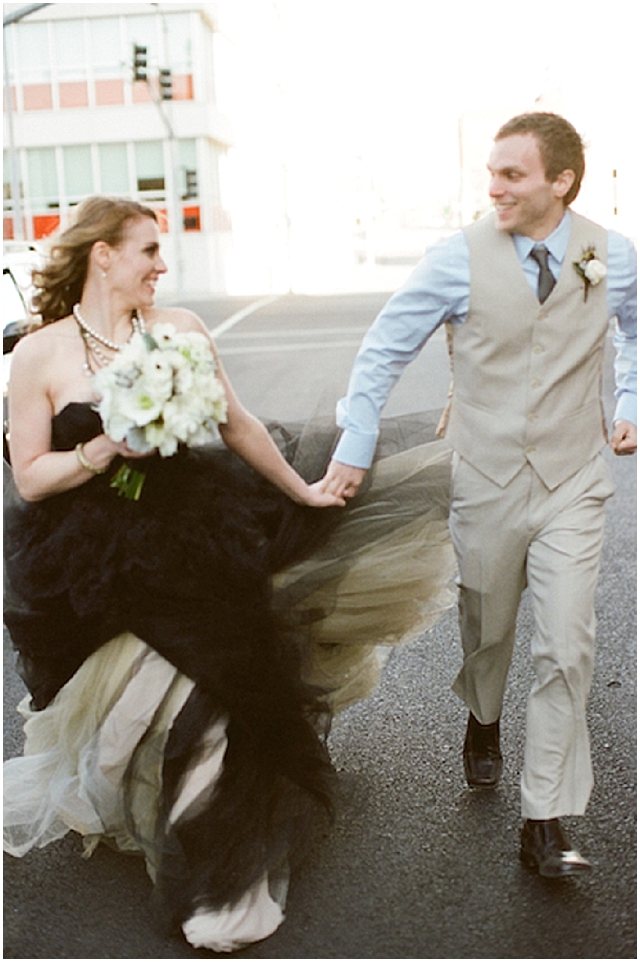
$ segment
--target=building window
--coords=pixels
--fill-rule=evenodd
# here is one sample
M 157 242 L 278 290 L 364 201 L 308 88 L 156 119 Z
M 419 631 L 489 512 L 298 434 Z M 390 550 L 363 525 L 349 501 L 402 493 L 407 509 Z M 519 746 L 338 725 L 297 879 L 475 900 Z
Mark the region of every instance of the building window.
M 19 78 L 23 84 L 38 84 L 51 83 L 51 59 L 48 32 L 48 24 L 44 22 L 21 22 L 16 32 L 17 53 L 16 64 Z
M 130 189 L 127 148 L 125 144 L 106 144 L 98 146 L 98 153 L 100 176 L 100 189 L 102 193 L 113 195 L 125 195 L 129 193 Z
M 122 56 L 120 22 L 118 18 L 112 17 L 100 17 L 89 20 L 91 60 L 94 77 L 122 77 Z
M 88 93 L 87 72 L 88 61 L 83 20 L 65 20 L 53 22 L 54 55 L 58 85 L 59 104 L 61 108 L 84 107 L 89 105 Z
M 53 23 L 53 31 L 56 72 L 59 81 L 74 81 L 87 79 L 88 58 L 85 39 L 84 20 L 62 20 Z
M 183 228 L 185 232 L 199 232 L 201 229 L 200 214 L 200 206 L 185 206 L 183 209 Z
M 124 57 L 122 50 L 120 19 L 113 17 L 103 17 L 89 20 L 91 60 L 95 87 L 95 101 L 98 106 L 120 104 L 124 104 L 124 73 L 126 69 L 123 65 Z
M 191 13 L 169 13 L 164 16 L 163 21 L 167 43 L 168 66 L 177 74 L 192 74 Z
M 131 49 L 134 43 L 145 46 L 148 52 L 148 62 L 157 66 L 159 59 L 158 16 L 150 14 L 144 14 L 135 16 L 129 16 L 125 19 L 128 43 L 127 47 Z
M 163 150 L 162 142 L 158 141 L 135 143 L 136 181 L 138 192 L 147 194 L 146 200 L 159 200 L 164 199 L 165 181 Z
M 133 45 L 136 44 L 145 47 L 147 51 L 147 58 L 148 76 L 150 80 L 156 73 L 159 62 L 159 51 L 158 16 L 150 14 L 126 17 L 125 22 L 127 41 L 126 46 L 127 54 L 128 74 L 132 79 L 131 64 Z M 132 82 L 131 93 L 133 103 L 149 103 L 152 98 L 148 84 L 144 81 Z
M 19 183 L 20 198 L 24 197 L 24 188 L 22 182 L 20 167 L 20 163 L 17 151 L 12 153 L 8 150 L 3 150 L 3 198 L 6 206 L 12 204 L 12 186 L 11 182 L 12 168 L 12 163 L 16 163 L 17 167 L 16 175 L 16 179 Z
M 190 13 L 168 13 L 163 18 L 163 23 L 167 63 L 165 65 L 172 70 L 173 100 L 186 100 L 193 99 L 193 59 L 191 30 L 192 26 Z
M 59 192 L 55 152 L 55 148 L 39 148 L 27 150 L 28 192 L 32 208 L 59 208 Z
M 59 211 L 60 203 L 55 148 L 39 148 L 27 150 L 26 154 L 28 181 L 28 191 L 29 203 L 33 213 L 31 228 L 34 238 L 39 239 L 47 236 L 58 228 L 60 221 Z
M 51 60 L 48 29 L 48 23 L 21 23 L 17 32 L 17 46 L 16 71 L 22 84 L 23 106 L 24 110 L 41 110 L 52 109 L 53 103 L 51 80 Z
M 73 204 L 94 193 L 94 185 L 91 152 L 90 146 L 68 146 L 63 148 L 63 162 L 65 194 L 67 201 Z
M 179 140 L 179 163 L 180 167 L 179 174 L 180 179 L 179 184 L 180 197 L 184 200 L 192 199 L 199 195 L 199 188 L 197 172 L 197 160 L 196 143 L 195 139 Z

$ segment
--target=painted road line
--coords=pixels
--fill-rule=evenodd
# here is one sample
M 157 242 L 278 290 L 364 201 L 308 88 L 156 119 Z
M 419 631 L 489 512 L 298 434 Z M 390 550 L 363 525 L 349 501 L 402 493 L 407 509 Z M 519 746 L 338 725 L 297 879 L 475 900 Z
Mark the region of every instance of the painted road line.
M 362 338 L 368 329 L 368 324 L 359 326 L 327 327 L 316 327 L 307 329 L 295 328 L 260 331 L 256 330 L 252 331 L 235 332 L 229 336 L 238 341 L 242 340 L 246 341 L 266 338 L 309 337 L 316 337 L 327 335 L 360 335 Z
M 253 303 L 232 315 L 210 332 L 215 339 L 233 327 L 242 320 L 256 311 L 268 305 L 281 298 L 284 295 L 276 294 L 261 299 Z
M 323 350 L 334 350 L 342 348 L 357 348 L 362 344 L 362 338 L 350 339 L 327 341 L 297 343 L 259 344 L 235 347 L 226 347 L 224 343 L 219 345 L 218 349 L 221 356 L 242 355 L 269 353 L 281 353 L 300 351 Z

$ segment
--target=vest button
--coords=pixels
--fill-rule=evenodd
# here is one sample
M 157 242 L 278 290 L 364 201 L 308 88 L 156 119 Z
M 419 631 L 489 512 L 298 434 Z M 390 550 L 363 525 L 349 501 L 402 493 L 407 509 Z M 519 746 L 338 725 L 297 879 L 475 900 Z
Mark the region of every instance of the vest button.
M 548 316 L 548 312 L 545 310 L 540 310 L 538 314 L 538 319 L 544 319 Z
M 525 453 L 528 454 L 534 453 L 536 450 L 535 446 L 531 445 L 528 445 L 525 449 Z
M 536 344 L 533 349 L 533 352 L 538 355 L 542 353 L 543 353 L 544 349 L 541 344 Z
M 531 386 L 532 388 L 536 388 L 539 387 L 541 382 L 537 379 L 533 379 L 531 382 Z

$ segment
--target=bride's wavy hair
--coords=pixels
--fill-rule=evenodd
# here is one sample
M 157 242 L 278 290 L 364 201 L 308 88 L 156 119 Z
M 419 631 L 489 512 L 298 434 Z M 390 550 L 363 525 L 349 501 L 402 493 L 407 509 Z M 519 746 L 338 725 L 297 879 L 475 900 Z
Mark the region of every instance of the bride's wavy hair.
M 71 313 L 74 304 L 80 301 L 87 276 L 90 251 L 97 241 L 103 241 L 112 247 L 118 247 L 122 243 L 128 222 L 144 217 L 157 218 L 153 210 L 133 200 L 95 196 L 82 202 L 76 210 L 73 223 L 56 238 L 50 248 L 46 265 L 33 271 L 33 283 L 36 290 L 32 299 L 33 311 L 40 316 L 38 324 L 46 324 L 60 319 Z

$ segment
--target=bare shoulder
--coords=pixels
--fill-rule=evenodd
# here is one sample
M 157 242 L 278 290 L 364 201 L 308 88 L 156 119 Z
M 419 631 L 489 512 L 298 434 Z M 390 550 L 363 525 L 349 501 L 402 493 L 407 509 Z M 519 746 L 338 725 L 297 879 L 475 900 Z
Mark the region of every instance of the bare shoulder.
M 194 331 L 204 333 L 208 332 L 203 322 L 197 314 L 185 308 L 179 307 L 154 308 L 147 319 L 147 323 L 150 330 L 156 324 L 172 324 L 177 331 L 189 332 Z
M 60 351 L 66 351 L 70 343 L 78 340 L 77 328 L 72 318 L 68 317 L 42 326 L 28 333 L 19 340 L 12 352 L 12 368 L 15 364 L 19 365 L 45 359 L 50 359 Z

